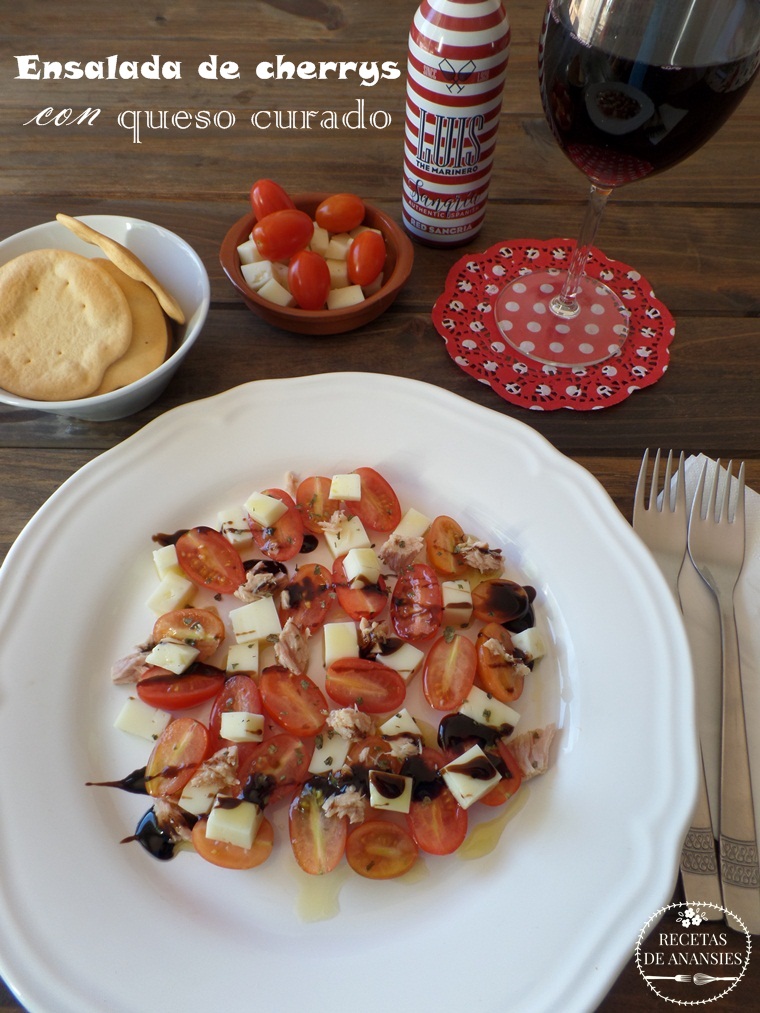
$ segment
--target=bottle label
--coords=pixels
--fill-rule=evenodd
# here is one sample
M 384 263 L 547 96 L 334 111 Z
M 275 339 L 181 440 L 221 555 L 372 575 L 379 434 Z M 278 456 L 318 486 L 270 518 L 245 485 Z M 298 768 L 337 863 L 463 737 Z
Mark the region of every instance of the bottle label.
M 426 0 L 417 12 L 410 31 L 408 56 L 404 172 L 402 206 L 405 227 L 414 235 L 438 243 L 462 242 L 478 231 L 484 216 L 499 121 L 510 40 L 509 24 L 500 0 L 466 3 L 449 0 Z

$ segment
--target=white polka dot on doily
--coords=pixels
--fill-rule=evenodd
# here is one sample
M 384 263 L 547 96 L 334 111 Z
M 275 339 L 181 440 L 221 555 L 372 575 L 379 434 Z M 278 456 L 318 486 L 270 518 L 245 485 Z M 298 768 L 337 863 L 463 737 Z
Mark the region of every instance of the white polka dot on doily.
M 513 291 L 522 294 L 526 291 L 526 287 L 524 283 L 516 282 L 512 287 Z M 513 307 L 516 311 L 519 307 L 517 303 L 508 304 Z
M 541 324 L 537 321 L 529 321 L 526 326 L 527 330 L 533 333 L 537 333 L 541 331 Z
M 590 306 L 590 312 L 595 315 L 600 316 L 605 313 L 605 307 L 601 304 L 595 303 Z
M 579 350 L 582 354 L 587 355 L 591 355 L 594 351 L 594 346 L 589 343 L 581 343 L 579 346 Z
M 590 335 L 594 335 L 598 334 L 600 329 L 598 325 L 594 324 L 586 324 L 584 327 L 584 332 Z
M 564 346 L 561 342 L 550 342 L 549 347 L 550 351 L 556 354 L 561 354 L 564 350 Z
M 533 306 L 533 311 L 537 314 L 542 315 L 546 313 L 547 309 L 546 304 L 542 303 L 535 303 Z

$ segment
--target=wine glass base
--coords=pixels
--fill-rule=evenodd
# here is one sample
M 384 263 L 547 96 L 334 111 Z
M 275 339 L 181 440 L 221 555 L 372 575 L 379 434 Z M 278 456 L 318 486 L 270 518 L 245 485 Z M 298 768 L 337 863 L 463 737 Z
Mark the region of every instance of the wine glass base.
M 602 362 L 618 354 L 630 330 L 630 312 L 615 293 L 602 282 L 583 276 L 576 298 L 579 311 L 572 316 L 558 316 L 550 309 L 550 301 L 560 294 L 566 273 L 558 269 L 522 275 L 505 286 L 496 297 L 493 308 L 495 321 L 504 340 L 522 356 L 551 366 L 580 367 Z

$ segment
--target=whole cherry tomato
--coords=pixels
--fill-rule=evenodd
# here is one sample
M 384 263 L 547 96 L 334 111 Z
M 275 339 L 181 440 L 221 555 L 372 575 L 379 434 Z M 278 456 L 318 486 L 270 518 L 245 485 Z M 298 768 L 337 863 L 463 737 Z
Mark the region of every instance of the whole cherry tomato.
M 327 198 L 316 208 L 315 217 L 318 225 L 332 233 L 339 233 L 348 232 L 360 225 L 363 221 L 365 213 L 364 203 L 358 196 L 348 193 L 338 193 Z
M 295 208 L 286 208 L 271 213 L 256 224 L 252 231 L 252 237 L 260 255 L 271 261 L 288 261 L 293 255 L 307 246 L 313 235 L 313 223 L 308 214 Z
M 288 271 L 288 281 L 291 293 L 300 308 L 308 310 L 317 310 L 324 307 L 330 288 L 331 281 L 329 269 L 325 259 L 319 253 L 304 249 L 296 253 L 290 260 Z
M 269 179 L 259 179 L 251 186 L 250 197 L 251 205 L 257 220 L 261 221 L 264 217 L 276 211 L 295 207 L 294 203 L 285 190 L 277 183 Z
M 368 229 L 357 236 L 353 241 L 348 249 L 347 260 L 348 276 L 351 283 L 363 286 L 371 284 L 383 269 L 386 257 L 385 241 L 380 233 Z

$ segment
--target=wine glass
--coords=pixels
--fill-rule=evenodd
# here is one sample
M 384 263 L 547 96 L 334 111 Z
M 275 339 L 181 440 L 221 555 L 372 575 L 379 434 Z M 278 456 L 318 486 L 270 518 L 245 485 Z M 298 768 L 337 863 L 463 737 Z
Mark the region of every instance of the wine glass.
M 586 214 L 566 270 L 535 272 L 516 278 L 499 293 L 494 304 L 495 319 L 505 340 L 522 355 L 549 365 L 578 367 L 598 363 L 619 353 L 629 331 L 629 313 L 612 288 L 583 274 L 607 199 L 617 187 L 660 172 L 696 151 L 727 119 L 749 89 L 760 64 L 760 0 L 549 0 L 539 44 L 539 82 L 544 111 L 554 136 L 567 156 L 592 183 Z

